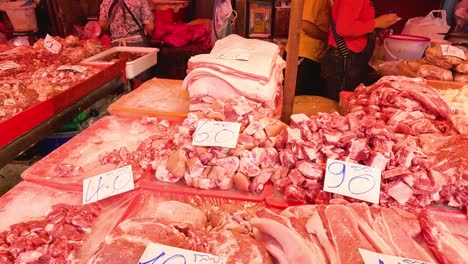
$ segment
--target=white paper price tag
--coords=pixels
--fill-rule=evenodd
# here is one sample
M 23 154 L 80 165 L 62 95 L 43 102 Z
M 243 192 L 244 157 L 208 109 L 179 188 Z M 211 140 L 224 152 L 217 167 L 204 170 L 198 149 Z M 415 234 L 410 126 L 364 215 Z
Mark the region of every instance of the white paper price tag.
M 119 194 L 135 189 L 134 188 L 133 174 L 131 165 L 123 167 L 95 176 L 88 178 L 83 181 L 83 204 L 86 204 L 94 202 Z
M 417 260 L 406 258 L 387 255 L 382 254 L 367 250 L 359 248 L 359 251 L 363 259 L 365 264 L 429 264 L 428 262 Z
M 440 45 L 442 53 L 445 56 L 452 56 L 457 57 L 461 59 L 466 60 L 465 52 L 461 49 L 453 46 L 451 45 Z
M 205 146 L 215 146 L 231 148 L 235 148 L 238 140 L 240 128 L 240 123 L 230 122 L 211 121 L 205 120 L 199 120 L 197 128 L 193 136 L 192 145 Z
M 64 70 L 62 71 L 69 70 L 79 72 L 81 73 L 87 70 L 87 68 L 83 66 L 77 65 L 63 65 L 59 67 L 58 66 L 57 70 Z
M 227 263 L 225 258 L 214 255 L 182 249 L 154 243 L 150 243 L 145 250 L 143 254 L 138 263 L 139 264 L 225 264 Z
M 48 51 L 52 53 L 57 54 L 59 53 L 62 47 L 62 44 L 55 40 L 54 38 L 47 34 L 44 40 L 44 46 Z
M 15 48 L 8 50 L 4 52 L 0 53 L 0 56 L 14 54 L 18 52 L 20 48 L 19 47 L 15 47 Z
M 339 160 L 327 159 L 324 183 L 324 191 L 338 194 L 378 204 L 379 202 L 381 179 L 381 172 L 377 169 L 370 167 L 357 164 L 340 161 Z
M 0 62 L 0 70 L 7 70 L 14 69 L 20 66 L 20 65 L 12 61 L 2 61 L 4 62 Z

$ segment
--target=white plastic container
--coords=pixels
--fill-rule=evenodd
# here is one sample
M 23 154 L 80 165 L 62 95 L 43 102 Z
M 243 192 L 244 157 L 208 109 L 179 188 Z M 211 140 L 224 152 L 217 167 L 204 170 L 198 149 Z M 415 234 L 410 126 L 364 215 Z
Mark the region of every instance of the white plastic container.
M 384 41 L 384 45 L 385 53 L 384 58 L 386 61 L 397 60 L 416 60 L 422 58 L 425 50 L 430 44 L 430 39 L 425 37 L 409 35 L 397 34 L 387 36 Z
M 126 62 L 126 79 L 132 79 L 144 71 L 157 64 L 157 54 L 159 49 L 155 48 L 139 47 L 132 47 L 120 46 L 118 47 L 114 47 L 88 58 L 83 60 L 82 63 L 87 64 L 96 64 L 101 65 L 112 64 L 115 62 L 106 61 L 102 60 L 106 57 L 109 56 L 113 53 L 121 52 L 138 53 L 143 53 L 146 54 L 134 60 Z
M 38 29 L 35 11 L 35 6 L 34 4 L 23 7 L 20 6 L 27 1 L 15 1 L 11 2 L 6 2 L 2 4 L 2 9 L 5 10 L 12 25 L 15 32 L 21 32 L 34 31 Z

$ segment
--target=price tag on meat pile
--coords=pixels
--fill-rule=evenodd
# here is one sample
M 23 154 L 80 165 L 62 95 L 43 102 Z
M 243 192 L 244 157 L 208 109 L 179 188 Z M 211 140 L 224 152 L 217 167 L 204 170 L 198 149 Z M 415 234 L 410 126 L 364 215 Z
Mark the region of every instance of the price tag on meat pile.
M 359 248 L 359 251 L 363 259 L 365 264 L 429 264 L 428 262 L 417 260 L 406 258 L 387 255 L 382 254 L 367 250 Z
M 127 165 L 129 166 L 122 167 L 112 171 L 88 178 L 83 181 L 83 204 L 86 204 L 94 202 L 119 194 L 135 189 L 134 188 L 133 174 L 131 165 Z
M 68 70 L 75 71 L 81 73 L 87 70 L 87 68 L 83 66 L 77 65 L 63 65 L 59 67 L 58 66 L 57 70 L 64 70 L 62 71 Z
M 60 51 L 62 47 L 62 44 L 55 40 L 54 38 L 47 34 L 44 40 L 44 48 L 51 52 L 51 53 L 58 54 Z
M 12 61 L 2 61 L 4 62 L 0 62 L 0 70 L 7 70 L 14 69 L 20 66 L 20 65 Z
M 227 264 L 226 260 L 222 257 L 205 253 L 197 252 L 168 246 L 154 243 L 150 243 L 145 250 L 143 254 L 138 263 L 139 264 Z
M 238 140 L 240 128 L 240 123 L 230 122 L 226 122 L 203 120 L 199 120 L 197 128 L 193 135 L 193 139 L 192 144 L 199 146 L 215 146 L 231 148 L 235 148 Z
M 451 45 L 440 45 L 442 52 L 443 55 L 446 56 L 452 56 L 457 57 L 461 59 L 466 60 L 465 52 L 461 49 L 453 46 Z
M 324 191 L 343 195 L 361 200 L 378 204 L 379 201 L 381 178 L 381 172 L 377 169 L 357 164 L 340 161 L 339 160 L 327 159 L 324 183 Z

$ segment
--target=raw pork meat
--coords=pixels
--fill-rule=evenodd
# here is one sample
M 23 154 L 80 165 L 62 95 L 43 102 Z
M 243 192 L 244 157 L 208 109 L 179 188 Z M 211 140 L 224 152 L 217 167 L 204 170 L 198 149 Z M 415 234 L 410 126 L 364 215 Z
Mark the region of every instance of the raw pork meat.
M 200 232 L 195 233 L 195 245 L 195 250 L 225 257 L 227 259 L 227 263 L 234 264 L 242 264 L 246 263 L 257 264 L 274 264 L 268 252 L 262 244 L 249 235 L 229 230 L 217 230 L 213 231 L 205 232 L 205 235 L 200 237 Z
M 455 66 L 460 64 L 463 60 L 459 58 L 452 56 L 445 56 L 442 54 L 442 50 L 440 45 L 435 45 L 437 46 L 431 47 L 426 49 L 425 53 L 426 57 L 425 58 L 427 62 L 428 63 L 445 69 L 449 69 Z
M 426 241 L 423 235 L 426 223 L 419 222 L 416 215 L 395 207 L 387 208 L 376 206 L 370 207 L 364 203 L 350 203 L 341 199 L 332 199 L 329 205 L 306 205 L 290 207 L 282 211 L 279 215 L 267 210 L 258 211 L 256 218 L 251 218 L 251 223 L 257 230 L 257 237 L 274 257 L 278 263 L 364 263 L 358 249 L 363 248 L 379 253 L 415 259 L 431 263 L 438 263 L 431 250 L 439 250 L 444 246 L 447 252 L 440 251 L 435 253 L 443 255 L 437 258 L 442 261 L 441 257 L 452 261 L 443 263 L 465 263 L 463 253 L 467 251 L 460 243 L 452 245 L 445 238 L 465 241 L 467 224 L 466 216 L 460 212 L 448 211 L 442 212 L 429 210 L 432 218 L 432 224 L 447 226 L 443 237 L 437 233 Z M 461 251 L 453 254 L 446 253 L 457 249 Z M 425 216 L 420 216 L 422 222 Z M 454 261 L 458 257 L 458 262 Z
M 101 207 L 99 204 L 93 204 L 82 206 L 73 206 L 62 204 L 58 204 L 53 207 L 51 212 L 43 219 L 20 223 L 13 225 L 6 231 L 0 232 L 0 262 L 5 264 L 12 263 L 76 263 L 78 249 L 83 245 L 83 238 L 85 233 L 89 232 L 93 222 L 100 213 Z
M 419 69 L 417 73 L 417 77 L 422 77 L 426 79 L 433 80 L 451 81 L 453 80 L 453 76 L 451 71 L 435 66 L 431 65 L 430 65 L 422 65 Z
M 439 158 L 433 153 L 426 152 L 436 146 L 431 138 L 440 140 L 452 137 L 458 134 L 451 119 L 454 110 L 434 89 L 426 85 L 425 80 L 391 76 L 387 76 L 370 86 L 361 86 L 351 95 L 348 106 L 349 113 L 345 116 L 323 113 L 309 117 L 303 114 L 291 115 L 291 126 L 284 130 L 276 143 L 283 172 L 280 176 L 272 178 L 276 190 L 284 193 L 286 201 L 297 203 L 327 203 L 333 195 L 323 191 L 323 179 L 326 161 L 330 158 L 367 165 L 382 170 L 382 181 L 381 204 L 389 204 L 415 210 L 434 202 L 450 200 L 452 206 L 463 207 L 463 199 L 467 183 L 461 178 L 460 170 L 463 171 L 458 159 L 454 159 L 454 165 L 449 169 L 445 165 L 449 165 L 448 161 Z M 446 148 L 463 149 L 464 143 L 459 146 Z
M 274 146 L 277 136 L 287 126 L 280 121 L 269 117 L 265 117 L 263 110 L 259 105 L 250 103 L 243 96 L 235 99 L 231 99 L 224 103 L 220 101 L 214 102 L 211 107 L 202 112 L 196 113 L 189 113 L 181 128 L 174 138 L 174 143 L 179 150 L 172 155 L 166 167 L 170 174 L 177 179 L 184 177 L 187 185 L 203 189 L 213 189 L 217 188 L 225 190 L 231 189 L 234 184 L 240 190 L 244 191 L 261 192 L 279 166 L 279 160 L 278 153 Z M 232 149 L 219 147 L 204 147 L 192 145 L 192 137 L 197 127 L 198 121 L 202 120 L 241 122 L 239 138 L 236 148 Z
M 129 219 L 119 224 L 119 225 L 106 240 L 97 253 L 88 263 L 120 263 L 124 264 L 131 263 L 137 263 L 149 243 L 157 243 L 175 247 L 189 249 L 189 245 L 188 240 L 183 233 L 179 232 L 176 228 L 160 223 L 157 219 L 144 218 L 139 219 Z
M 166 193 L 158 193 L 147 191 L 141 191 L 138 201 L 127 215 L 128 219 L 122 222 L 112 233 L 101 246 L 99 250 L 92 258 L 89 263 L 135 263 L 141 256 L 147 244 L 153 242 L 217 255 L 225 258 L 229 264 L 241 264 L 245 263 L 262 264 L 273 264 L 272 259 L 262 244 L 254 239 L 249 221 L 253 216 L 255 211 L 265 206 L 261 204 L 231 201 L 222 199 L 204 198 Z M 177 198 L 181 202 L 172 200 Z
M 455 70 L 457 73 L 468 74 L 468 62 L 463 62 L 461 63 L 455 67 Z
M 423 211 L 419 216 L 422 232 L 428 242 L 430 247 L 437 257 L 440 263 L 448 264 L 463 263 L 468 263 L 468 246 L 465 241 L 460 240 L 457 236 L 452 233 L 443 222 L 436 221 L 432 215 L 427 211 Z M 468 221 L 465 217 L 465 226 L 468 225 Z
M 279 47 L 275 44 L 263 41 L 243 38 L 237 35 L 231 35 L 216 42 L 210 54 L 203 54 L 192 57 L 188 63 L 188 74 L 184 80 L 182 87 L 189 91 L 191 102 L 189 109 L 193 111 L 206 109 L 215 99 L 224 101 L 228 99 L 243 96 L 252 102 L 261 103 L 267 108 L 276 113 L 280 107 L 282 98 L 281 85 L 283 78 L 282 72 L 285 67 L 285 62 L 279 55 Z
M 99 120 L 87 129 L 53 152 L 26 170 L 22 175 L 23 179 L 35 181 L 62 184 L 80 189 L 83 179 L 103 173 L 127 165 L 132 165 L 135 180 L 139 179 L 144 172 L 148 171 L 154 174 L 157 165 L 163 160 L 167 160 L 171 152 L 172 138 L 176 128 L 167 121 L 159 121 L 153 117 L 133 119 L 108 116 Z
M 468 74 L 455 74 L 454 81 L 461 82 L 468 82 Z

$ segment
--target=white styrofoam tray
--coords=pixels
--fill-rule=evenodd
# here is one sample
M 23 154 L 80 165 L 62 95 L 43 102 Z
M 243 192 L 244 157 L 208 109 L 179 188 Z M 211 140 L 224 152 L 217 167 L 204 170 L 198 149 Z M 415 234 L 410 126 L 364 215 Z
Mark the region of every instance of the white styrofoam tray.
M 157 54 L 159 49 L 155 48 L 139 47 L 132 47 L 121 46 L 117 47 L 114 47 L 88 58 L 83 60 L 81 63 L 88 64 L 98 64 L 100 65 L 111 64 L 114 62 L 110 62 L 99 60 L 113 53 L 118 52 L 129 52 L 146 53 L 145 55 L 134 60 L 126 63 L 126 79 L 132 79 L 144 71 L 157 64 Z

